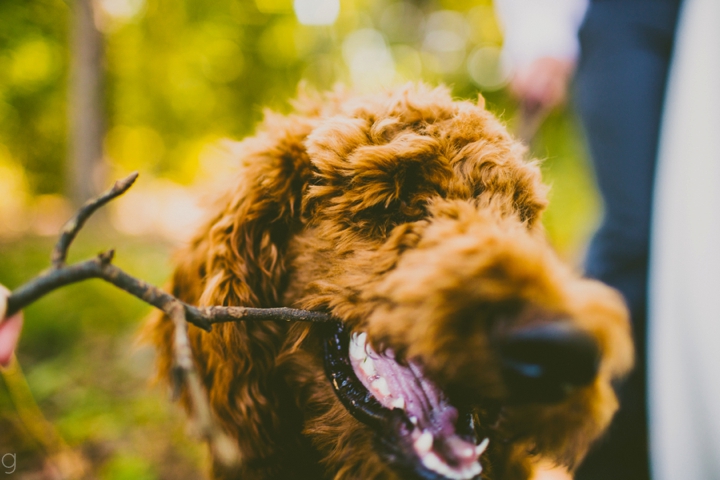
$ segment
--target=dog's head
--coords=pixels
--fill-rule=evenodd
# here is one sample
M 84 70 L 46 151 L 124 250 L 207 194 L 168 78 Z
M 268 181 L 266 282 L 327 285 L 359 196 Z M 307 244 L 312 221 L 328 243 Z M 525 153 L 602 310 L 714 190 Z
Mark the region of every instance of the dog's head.
M 273 449 L 244 445 L 243 435 L 265 440 L 293 428 L 310 438 L 326 467 L 343 479 L 399 474 L 404 478 L 476 479 L 484 467 L 486 478 L 521 476 L 532 454 L 573 466 L 607 425 L 617 405 L 609 382 L 629 369 L 632 351 L 625 309 L 617 293 L 596 282 L 583 279 L 560 262 L 545 239 L 539 219 L 547 200 L 537 164 L 524 159 L 525 150 L 480 103 L 453 101 L 445 89 L 410 86 L 372 96 L 357 97 L 337 95 L 318 103 L 307 102 L 291 116 L 268 115 L 261 133 L 244 143 L 243 174 L 233 195 L 224 197 L 221 212 L 198 238 L 176 277 L 176 292 L 199 303 L 295 307 L 327 311 L 340 321 L 333 326 L 225 325 L 213 340 L 195 341 L 216 411 L 226 425 L 237 425 L 239 445 L 260 455 Z M 282 426 L 282 413 L 261 414 L 282 407 L 282 399 L 289 395 L 298 414 L 293 427 Z M 282 383 L 282 394 L 274 393 L 276 382 Z M 352 449 L 361 444 L 367 458 Z

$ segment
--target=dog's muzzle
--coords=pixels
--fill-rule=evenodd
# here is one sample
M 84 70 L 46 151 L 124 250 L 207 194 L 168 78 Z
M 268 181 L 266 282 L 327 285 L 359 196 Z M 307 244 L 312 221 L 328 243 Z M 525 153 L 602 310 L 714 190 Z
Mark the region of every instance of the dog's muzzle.
M 424 376 L 421 366 L 411 361 L 403 364 L 395 360 L 392 350 L 379 354 L 372 350 L 364 333 L 348 335 L 340 322 L 328 334 L 325 341 L 326 371 L 341 402 L 358 420 L 372 427 L 376 434 L 380 453 L 406 478 L 410 477 L 431 480 L 469 480 L 478 477 L 482 471 L 481 458 L 488 446 L 489 439 L 480 440 L 475 430 L 473 418 L 469 412 L 461 412 L 451 404 L 441 389 Z
M 403 477 L 430 480 L 471 480 L 479 477 L 492 433 L 478 427 L 473 412 L 463 411 L 452 405 L 444 391 L 425 375 L 420 364 L 411 360 L 397 360 L 391 349 L 378 354 L 370 347 L 365 332 L 348 334 L 341 321 L 328 326 L 324 343 L 326 372 L 339 399 L 353 416 L 374 429 L 378 450 Z M 500 360 L 501 376 L 507 392 L 503 403 L 511 405 L 560 401 L 576 389 L 593 381 L 598 371 L 600 350 L 593 337 L 563 319 L 497 332 L 490 335 L 490 343 Z M 479 395 L 478 403 L 488 400 Z

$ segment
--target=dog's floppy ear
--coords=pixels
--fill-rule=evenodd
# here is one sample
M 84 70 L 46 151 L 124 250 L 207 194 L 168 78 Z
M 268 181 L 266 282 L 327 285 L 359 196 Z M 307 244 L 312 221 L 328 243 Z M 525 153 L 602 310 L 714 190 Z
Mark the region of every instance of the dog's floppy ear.
M 236 305 L 258 307 L 277 306 L 284 287 L 285 273 L 284 252 L 291 236 L 300 226 L 301 197 L 311 173 L 303 142 L 312 127 L 313 120 L 305 116 L 283 116 L 267 113 L 264 124 L 256 136 L 240 144 L 241 160 L 240 174 L 231 192 L 221 196 L 218 212 L 199 232 L 189 246 L 177 255 L 171 290 L 180 299 L 195 305 Z M 246 324 L 239 322 L 216 325 L 210 334 L 190 326 L 190 337 L 198 368 L 203 377 L 215 415 L 232 438 L 237 438 L 246 464 L 269 459 L 274 454 L 291 449 L 282 447 L 292 436 L 272 429 L 279 429 L 293 412 L 272 389 L 272 371 L 282 340 L 283 326 L 270 322 Z M 159 375 L 170 379 L 172 366 L 173 322 L 158 314 L 145 329 L 159 350 Z M 270 460 L 267 474 L 273 468 Z
M 212 251 L 208 252 L 206 270 L 207 285 L 200 302 L 235 301 L 247 306 L 270 307 L 276 303 L 283 286 L 284 264 L 283 252 L 291 235 L 299 226 L 302 194 L 310 176 L 309 160 L 303 142 L 311 127 L 308 121 L 301 122 L 302 117 L 290 121 L 285 117 L 269 114 L 265 124 L 272 124 L 272 130 L 265 131 L 241 144 L 242 167 L 234 189 L 229 195 L 223 195 L 220 212 L 203 230 Z M 222 298 L 218 298 L 217 291 L 223 291 Z

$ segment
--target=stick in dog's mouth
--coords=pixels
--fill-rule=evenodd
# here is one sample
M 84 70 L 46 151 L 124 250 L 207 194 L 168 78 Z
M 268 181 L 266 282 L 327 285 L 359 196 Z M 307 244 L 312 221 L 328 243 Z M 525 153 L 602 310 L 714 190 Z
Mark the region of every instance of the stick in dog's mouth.
M 355 333 L 349 336 L 340 323 L 337 328 L 328 337 L 325 343 L 327 373 L 340 400 L 356 418 L 369 425 L 386 438 L 379 439 L 389 451 L 385 453 L 398 468 L 412 470 L 417 476 L 427 479 L 471 480 L 478 477 L 482 471 L 480 460 L 489 443 L 489 438 L 480 439 L 475 431 L 471 413 L 462 414 L 451 404 L 443 391 L 424 375 L 421 366 L 411 361 L 399 363 L 390 349 L 378 354 L 368 345 L 366 333 Z

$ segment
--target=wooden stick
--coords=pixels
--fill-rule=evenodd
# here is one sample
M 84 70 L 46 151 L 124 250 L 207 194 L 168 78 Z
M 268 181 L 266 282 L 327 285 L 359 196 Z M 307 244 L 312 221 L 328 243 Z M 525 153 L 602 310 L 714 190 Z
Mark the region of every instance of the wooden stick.
M 228 466 L 236 466 L 240 460 L 240 453 L 236 445 L 215 422 L 207 395 L 195 365 L 188 335 L 188 322 L 210 333 L 215 323 L 242 321 L 279 321 L 326 322 L 333 321 L 333 317 L 326 313 L 287 308 L 259 308 L 218 306 L 198 307 L 190 305 L 154 286 L 134 277 L 112 264 L 114 253 L 112 249 L 94 258 L 70 265 L 66 264 L 69 248 L 89 217 L 100 208 L 129 189 L 138 177 L 136 172 L 115 183 L 109 190 L 85 203 L 63 228 L 51 256 L 51 267 L 12 292 L 8 298 L 6 317 L 10 316 L 58 288 L 93 278 L 101 279 L 127 292 L 145 302 L 163 311 L 173 321 L 175 328 L 174 351 L 176 390 L 185 385 L 192 404 L 192 417 L 201 437 L 207 441 L 219 461 Z

